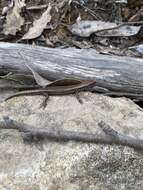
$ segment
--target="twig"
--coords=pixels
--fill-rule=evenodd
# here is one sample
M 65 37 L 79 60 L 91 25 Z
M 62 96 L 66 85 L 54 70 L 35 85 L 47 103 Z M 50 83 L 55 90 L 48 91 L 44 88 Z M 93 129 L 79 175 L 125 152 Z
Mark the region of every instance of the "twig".
M 78 5 L 84 9 L 91 15 L 96 19 L 102 20 L 102 18 L 98 15 L 97 15 L 95 11 L 92 10 L 83 4 L 81 4 L 77 1 L 74 1 L 74 3 Z
M 90 134 L 82 132 L 78 132 L 61 130 L 56 129 L 42 128 L 36 128 L 30 125 L 24 124 L 25 123 L 20 123 L 16 121 L 9 118 L 10 117 L 5 117 L 4 116 L 3 121 L 0 121 L 0 125 L 1 129 L 15 129 L 19 131 L 20 132 L 24 132 L 28 140 L 41 139 L 41 140 L 46 139 L 52 139 L 56 141 L 67 141 L 71 140 L 84 142 L 104 144 L 112 144 L 128 146 L 137 149 L 143 150 L 143 140 L 138 139 L 124 135 L 121 134 L 116 131 L 102 121 L 98 124 L 101 129 L 102 129 L 104 133 L 99 135 L 100 134 Z
M 13 78 L 10 76 L 14 73 L 10 72 L 9 73 L 3 76 L 0 76 L 0 79 L 10 80 L 16 82 L 20 82 L 18 83 L 23 84 L 23 82 Z
M 119 29 L 120 27 L 122 27 L 122 26 L 126 26 L 126 25 L 143 24 L 143 21 L 137 21 L 137 22 L 116 22 L 116 24 L 118 24 L 117 26 L 114 27 L 111 27 L 111 28 L 105 28 L 105 29 L 98 30 L 97 32 L 95 32 L 96 35 L 100 36 L 100 33 L 105 31 L 110 31 L 111 30 Z M 119 23 L 119 24 L 118 23 Z M 101 36 L 102 36 L 102 35 Z
M 100 128 L 102 128 L 102 129 L 105 133 L 107 135 L 111 138 L 112 138 L 112 139 L 115 144 L 119 144 L 124 146 L 128 146 L 133 148 L 143 150 L 143 140 L 141 139 L 134 138 L 127 135 L 121 134 L 116 131 L 108 125 L 106 124 L 102 121 L 99 124 Z
M 45 5 L 41 5 L 35 6 L 26 7 L 27 10 L 38 10 L 47 8 L 48 6 L 46 3 Z
M 40 86 L 36 85 L 19 85 L 15 84 L 17 85 L 13 84 L 3 85 L 0 84 L 0 90 L 5 90 L 9 89 L 12 90 L 10 89 L 22 90 L 26 90 L 30 89 L 28 90 L 41 88 Z

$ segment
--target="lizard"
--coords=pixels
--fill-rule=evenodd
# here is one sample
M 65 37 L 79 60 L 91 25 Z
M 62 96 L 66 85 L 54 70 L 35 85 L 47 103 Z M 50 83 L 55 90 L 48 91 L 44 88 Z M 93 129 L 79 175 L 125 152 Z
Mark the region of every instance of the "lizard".
M 22 96 L 41 95 L 45 96 L 45 100 L 43 101 L 42 106 L 45 107 L 47 103 L 48 98 L 49 96 L 60 95 L 76 94 L 77 92 L 82 91 L 90 90 L 93 86 L 95 86 L 96 81 L 94 80 L 87 80 L 69 79 L 60 79 L 51 83 L 44 88 L 33 89 L 31 90 L 26 90 L 18 92 L 6 98 L 5 101 L 6 101 L 12 98 Z M 77 97 L 80 103 L 81 103 L 81 100 Z

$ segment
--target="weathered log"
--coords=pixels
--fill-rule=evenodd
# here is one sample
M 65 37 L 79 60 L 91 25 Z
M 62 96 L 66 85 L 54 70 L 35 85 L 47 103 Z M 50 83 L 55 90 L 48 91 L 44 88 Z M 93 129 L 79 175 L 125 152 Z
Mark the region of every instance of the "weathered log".
M 82 50 L 73 48 L 64 49 L 54 48 L 55 49 L 50 48 L 40 47 L 21 44 L 16 44 L 6 43 L 0 42 L 0 73 L 12 72 L 17 73 L 30 73 L 30 70 L 25 66 L 24 62 L 27 61 L 29 65 L 35 69 L 38 73 L 45 77 L 49 79 L 67 78 L 94 79 L 97 81 L 97 85 L 108 89 L 112 91 L 122 92 L 137 93 L 143 93 L 143 59 L 138 59 L 136 58 L 106 55 L 97 54 L 93 49 L 86 50 Z M 19 52 L 23 55 L 22 58 Z

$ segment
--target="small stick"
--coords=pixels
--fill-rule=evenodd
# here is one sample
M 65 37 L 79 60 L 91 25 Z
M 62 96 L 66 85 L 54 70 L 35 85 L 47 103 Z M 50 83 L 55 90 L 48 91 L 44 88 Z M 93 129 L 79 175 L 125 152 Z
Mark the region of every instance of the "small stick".
M 46 139 L 51 139 L 57 141 L 67 141 L 71 140 L 84 142 L 89 143 L 109 144 L 113 144 L 127 146 L 131 147 L 136 149 L 143 150 L 143 140 L 134 138 L 129 136 L 125 135 L 119 133 L 113 129 L 108 125 L 104 122 L 102 121 L 98 123 L 99 127 L 103 130 L 104 133 L 99 135 L 100 134 L 91 134 L 83 132 L 78 132 L 55 129 L 43 128 L 36 128 L 30 125 L 18 122 L 9 118 L 10 117 L 4 117 L 2 122 L 1 120 L 0 123 L 0 128 L 3 129 L 15 129 L 19 131 L 19 132 L 23 132 L 25 133 L 25 137 L 29 140 L 39 139 L 43 140 Z
M 102 121 L 98 124 L 99 126 L 102 130 L 103 130 L 105 134 L 109 136 L 113 141 L 115 144 L 119 144 L 124 146 L 128 146 L 133 148 L 143 150 L 143 141 L 142 139 L 138 139 L 133 137 L 127 136 L 129 135 L 120 134 L 120 133 L 116 131 L 108 125 Z

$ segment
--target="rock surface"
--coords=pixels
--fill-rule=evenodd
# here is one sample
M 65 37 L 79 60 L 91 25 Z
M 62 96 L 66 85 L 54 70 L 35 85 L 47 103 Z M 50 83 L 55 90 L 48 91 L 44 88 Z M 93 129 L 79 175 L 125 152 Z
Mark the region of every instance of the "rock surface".
M 125 190 L 139 190 L 143 189 L 143 153 L 128 147 L 118 146 L 100 145 L 87 143 L 67 142 L 54 142 L 47 140 L 43 142 L 29 144 L 25 144 L 23 141 L 20 133 L 13 130 L 0 130 L 0 148 L 1 152 L 0 157 L 0 189 L 4 190 L 8 189 L 13 190 L 118 190 L 116 189 Z M 75 97 L 71 95 L 69 96 L 51 97 L 45 110 L 39 107 L 43 99 L 41 96 L 29 97 L 18 97 L 5 102 L 0 103 L 0 119 L 6 115 L 13 119 L 30 124 L 36 127 L 43 127 L 60 128 L 68 130 L 87 132 L 93 133 L 97 132 L 100 136 L 101 131 L 97 124 L 98 122 L 102 120 L 111 125 L 116 130 L 122 133 L 143 139 L 143 111 L 129 99 L 125 98 L 120 98 L 114 99 L 96 94 L 82 92 L 80 95 L 84 103 L 80 104 Z

